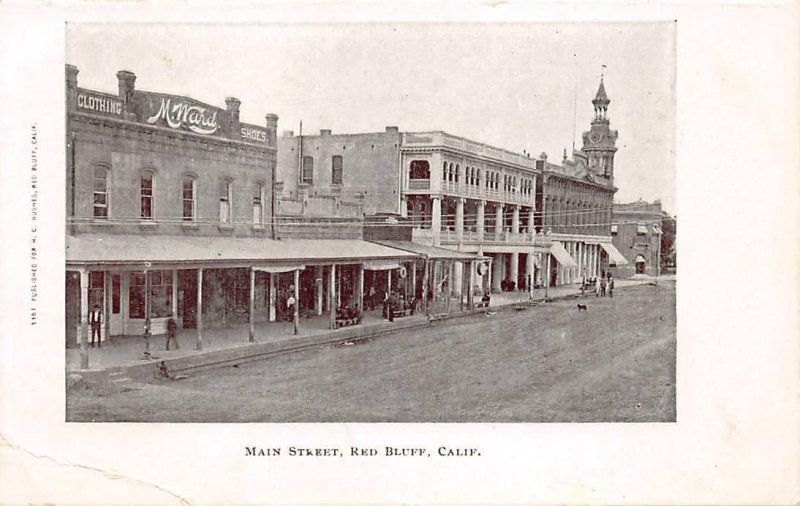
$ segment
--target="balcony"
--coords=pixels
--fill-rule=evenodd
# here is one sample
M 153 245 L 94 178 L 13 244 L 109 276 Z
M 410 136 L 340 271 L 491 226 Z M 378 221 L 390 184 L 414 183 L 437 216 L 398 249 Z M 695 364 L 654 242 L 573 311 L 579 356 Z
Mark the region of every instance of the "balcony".
M 409 179 L 408 184 L 408 189 L 413 191 L 414 190 L 430 190 L 430 179 Z

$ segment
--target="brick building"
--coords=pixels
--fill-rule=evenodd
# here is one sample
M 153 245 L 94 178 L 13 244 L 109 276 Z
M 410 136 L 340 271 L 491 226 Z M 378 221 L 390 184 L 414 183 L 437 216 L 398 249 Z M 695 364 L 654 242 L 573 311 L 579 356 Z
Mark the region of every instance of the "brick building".
M 76 66 L 66 65 L 66 82 L 66 330 L 66 346 L 81 344 L 82 367 L 88 366 L 87 340 L 90 310 L 102 311 L 101 340 L 116 336 L 164 333 L 167 320 L 173 317 L 180 327 L 196 329 L 196 347 L 201 348 L 203 326 L 224 326 L 249 322 L 249 336 L 252 341 L 255 321 L 274 321 L 286 316 L 298 326 L 300 311 L 328 312 L 333 325 L 334 308 L 362 302 L 364 270 L 397 268 L 401 262 L 413 262 L 417 255 L 362 240 L 360 202 L 353 205 L 336 203 L 333 214 L 323 208 L 315 212 L 277 212 L 278 199 L 273 199 L 277 145 L 277 115 L 266 114 L 263 126 L 240 122 L 238 99 L 228 97 L 225 109 L 186 97 L 135 89 L 136 75 L 127 71 L 118 72 L 118 94 L 78 87 Z M 300 301 L 288 315 L 285 301 L 291 296 Z M 308 202 L 284 200 L 296 208 Z
M 619 265 L 612 269 L 613 274 L 622 277 L 627 277 L 637 274 L 644 274 L 652 276 L 660 276 L 661 254 L 661 231 L 662 210 L 660 201 L 655 201 L 651 203 L 640 200 L 636 202 L 621 204 L 614 204 L 613 209 L 613 222 L 611 230 L 614 244 L 628 261 L 628 265 Z
M 605 271 L 611 258 L 624 262 L 624 258 L 614 249 L 609 229 L 613 194 L 613 162 L 617 132 L 610 130 L 606 113 L 609 102 L 602 80 L 593 104 L 596 112 L 589 132 L 584 133 L 584 147 L 560 165 L 549 163 L 545 155 L 538 159 L 442 132 L 402 132 L 392 125 L 380 133 L 338 134 L 322 129 L 319 134 L 298 136 L 286 131 L 278 140 L 277 184 L 289 198 L 301 195 L 321 196 L 332 195 L 362 203 L 366 215 L 386 213 L 406 218 L 416 243 L 483 255 L 492 259 L 492 269 L 474 280 L 479 287 L 495 291 L 528 289 L 537 286 L 579 282 L 581 274 L 591 277 Z M 450 274 L 452 290 L 459 292 L 463 275 L 457 263 Z

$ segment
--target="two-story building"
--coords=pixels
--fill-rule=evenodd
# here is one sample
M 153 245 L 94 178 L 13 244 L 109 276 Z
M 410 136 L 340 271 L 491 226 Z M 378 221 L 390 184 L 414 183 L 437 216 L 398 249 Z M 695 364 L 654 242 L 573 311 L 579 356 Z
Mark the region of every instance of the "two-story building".
M 277 144 L 277 115 L 267 114 L 262 125 L 240 122 L 239 99 L 227 98 L 225 109 L 187 97 L 136 89 L 134 73 L 118 71 L 118 94 L 78 87 L 76 66 L 66 65 L 66 346 L 81 344 L 82 367 L 88 365 L 89 316 L 93 309 L 103 312 L 100 341 L 116 336 L 164 333 L 167 320 L 173 318 L 180 327 L 196 329 L 196 348 L 202 348 L 202 328 L 249 322 L 249 338 L 253 339 L 255 320 L 274 321 L 285 317 L 298 327 L 300 304 L 294 304 L 294 314 L 287 314 L 286 300 L 292 295 L 297 300 L 313 299 L 316 309 L 328 311 L 331 319 L 339 305 L 363 304 L 364 270 L 397 266 L 400 261 L 416 261 L 417 255 L 362 240 L 361 208 L 339 203 L 318 212 L 276 210 L 280 200 L 274 197 Z
M 661 201 L 647 202 L 640 200 L 636 202 L 613 205 L 613 221 L 611 232 L 615 246 L 625 257 L 629 263 L 623 265 L 619 265 L 611 271 L 618 277 L 627 277 L 636 274 L 645 274 L 651 276 L 660 276 L 661 256 L 661 222 L 663 218 Z
M 490 290 L 525 290 L 531 287 L 579 282 L 582 276 L 593 277 L 606 271 L 608 265 L 625 260 L 613 246 L 610 231 L 613 196 L 613 162 L 617 132 L 610 130 L 606 113 L 609 102 L 602 80 L 593 103 L 595 114 L 590 131 L 583 133 L 583 149 L 574 151 L 571 161 L 564 156 L 562 165 L 550 164 L 544 154 L 538 159 L 442 132 L 401 132 L 393 125 L 378 133 L 338 134 L 322 129 L 318 135 L 299 135 L 287 131 L 278 141 L 278 183 L 287 195 L 325 195 L 329 193 L 361 201 L 365 215 L 387 213 L 402 216 L 413 230 L 414 242 L 483 255 L 492 259 L 492 270 L 477 277 L 477 285 Z M 457 263 L 451 274 L 453 292 L 459 291 L 462 274 Z

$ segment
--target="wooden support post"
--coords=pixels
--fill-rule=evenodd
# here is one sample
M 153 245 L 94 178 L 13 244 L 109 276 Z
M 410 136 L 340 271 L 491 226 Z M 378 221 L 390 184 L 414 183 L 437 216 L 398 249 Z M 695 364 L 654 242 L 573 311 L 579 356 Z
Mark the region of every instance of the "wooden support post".
M 336 265 L 332 263 L 329 274 L 329 287 L 328 291 L 329 309 L 329 329 L 336 329 L 336 321 L 335 323 L 337 305 L 336 296 Z
M 428 287 L 429 281 L 429 277 L 430 261 L 425 258 L 424 263 L 423 279 L 422 282 L 423 284 L 422 289 L 423 307 L 423 311 L 427 316 L 428 312 L 428 296 L 429 292 Z
M 468 261 L 466 265 L 467 273 L 465 277 L 468 284 L 467 301 L 467 306 L 469 310 L 474 310 L 474 287 L 475 263 L 472 261 Z
M 104 303 L 103 312 L 103 335 L 99 337 L 108 341 L 110 338 L 110 324 L 111 302 L 111 297 L 112 285 L 110 272 L 106 271 L 104 273 L 103 298 Z
M 89 271 L 81 268 L 80 273 L 80 338 L 81 360 L 81 369 L 88 369 L 89 365 L 88 343 L 89 321 L 89 303 L 88 299 L 89 289 Z
M 196 350 L 202 350 L 202 332 L 203 328 L 202 311 L 202 296 L 203 274 L 203 268 L 197 268 L 197 285 L 196 318 L 196 327 L 197 331 L 196 346 Z
M 255 338 L 255 329 L 254 324 L 255 320 L 254 315 L 255 303 L 255 269 L 251 266 L 249 270 L 250 278 L 249 289 L 250 287 L 249 296 L 249 342 L 254 342 Z
M 277 301 L 276 286 L 275 280 L 276 276 L 274 273 L 268 273 L 269 281 L 269 310 L 268 308 L 269 314 L 268 318 L 270 322 L 275 322 L 277 317 L 276 312 L 276 305 Z
M 359 264 L 358 269 L 357 295 L 357 303 L 361 311 L 365 310 L 364 309 L 364 269 L 363 264 Z
M 299 316 L 300 294 L 300 280 L 299 278 L 300 274 L 300 270 L 296 269 L 294 272 L 294 299 L 295 297 L 294 312 L 293 318 L 294 326 L 293 331 L 296 336 L 299 332 Z
M 177 323 L 178 319 L 178 270 L 174 269 L 172 271 L 172 293 L 171 316 Z

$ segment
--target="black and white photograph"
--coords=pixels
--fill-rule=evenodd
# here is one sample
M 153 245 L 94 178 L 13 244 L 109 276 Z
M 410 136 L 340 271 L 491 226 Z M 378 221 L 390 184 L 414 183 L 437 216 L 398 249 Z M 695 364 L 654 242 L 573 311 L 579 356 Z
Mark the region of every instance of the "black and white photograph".
M 324 505 L 794 505 L 800 503 L 800 289 L 800 135 L 800 5 L 791 3 L 559 2 L 517 0 L 224 2 L 85 1 L 33 2 L 6 0 L 0 8 L 0 505 Z
M 630 23 L 393 24 L 292 26 L 262 25 L 67 24 L 66 31 L 66 224 L 65 321 L 67 421 L 109 422 L 674 422 L 676 418 L 676 223 L 674 199 L 675 89 L 675 21 Z M 258 55 L 241 48 L 269 47 Z

